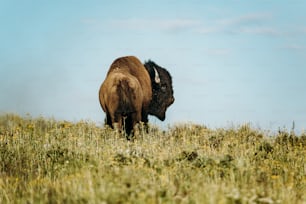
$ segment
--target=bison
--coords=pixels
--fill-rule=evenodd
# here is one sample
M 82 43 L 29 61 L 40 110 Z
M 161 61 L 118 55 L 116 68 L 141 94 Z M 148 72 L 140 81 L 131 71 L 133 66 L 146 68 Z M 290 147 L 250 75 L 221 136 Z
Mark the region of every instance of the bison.
M 129 135 L 137 129 L 137 124 L 141 121 L 146 125 L 148 122 L 148 114 L 153 115 L 163 121 L 165 118 L 165 113 L 167 109 L 174 101 L 172 82 L 171 76 L 168 71 L 150 60 L 143 65 L 138 58 L 131 56 L 117 58 L 111 65 L 105 79 L 100 88 L 99 93 L 99 100 L 102 108 L 106 115 L 106 123 L 112 128 L 120 130 L 124 127 L 127 135 Z

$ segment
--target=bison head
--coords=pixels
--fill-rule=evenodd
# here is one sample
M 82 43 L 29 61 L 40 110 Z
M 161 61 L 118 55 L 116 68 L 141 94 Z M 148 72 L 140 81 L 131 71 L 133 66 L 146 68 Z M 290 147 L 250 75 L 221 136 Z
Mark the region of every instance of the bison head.
M 174 101 L 173 91 L 172 84 L 172 80 L 171 76 L 167 70 L 159 66 L 155 63 L 150 60 L 144 63 L 144 65 L 147 70 L 149 74 L 151 79 L 152 93 L 152 100 L 149 107 L 148 113 L 157 117 L 164 122 L 165 118 L 165 114 L 167 109 Z

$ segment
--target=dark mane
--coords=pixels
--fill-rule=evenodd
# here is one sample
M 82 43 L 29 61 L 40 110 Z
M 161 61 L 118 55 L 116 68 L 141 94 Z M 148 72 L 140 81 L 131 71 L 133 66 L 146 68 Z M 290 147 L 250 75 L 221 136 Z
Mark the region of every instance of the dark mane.
M 153 68 L 155 66 L 159 67 L 155 62 L 150 59 L 147 61 L 145 61 L 144 66 L 147 67 Z
M 144 65 L 150 76 L 151 81 L 152 93 L 152 98 L 148 111 L 149 114 L 157 116 L 162 122 L 165 118 L 165 114 L 167 109 L 174 101 L 172 83 L 172 78 L 170 74 L 165 68 L 161 67 L 151 60 L 149 60 L 144 63 Z
M 166 72 L 169 78 L 170 78 L 171 84 L 172 82 L 172 78 L 169 72 L 164 68 L 158 65 L 153 61 L 150 58 L 147 62 L 146 60 L 144 64 L 145 67 L 148 71 L 150 75 L 151 76 L 152 76 L 151 69 L 152 71 L 154 67 L 158 69 L 158 70 L 162 70 L 162 72 Z

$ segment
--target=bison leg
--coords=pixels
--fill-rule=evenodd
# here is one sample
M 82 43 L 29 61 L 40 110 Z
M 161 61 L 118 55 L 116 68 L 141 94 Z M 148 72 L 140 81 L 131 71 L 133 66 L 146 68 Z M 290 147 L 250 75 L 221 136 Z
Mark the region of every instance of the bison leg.
M 144 128 L 147 134 L 149 132 L 148 119 L 148 113 L 144 111 L 142 111 L 141 118 L 141 120 L 144 124 Z
M 138 136 L 139 134 L 139 124 L 142 118 L 141 111 L 138 111 L 132 114 L 132 118 L 133 124 L 132 124 L 134 135 L 134 136 Z
M 139 133 L 138 127 L 138 123 L 139 123 L 141 119 L 141 115 L 140 111 L 129 114 L 124 120 L 125 124 L 124 125 L 127 139 L 129 140 L 133 137 L 138 135 Z
M 114 129 L 119 133 L 121 133 L 122 129 L 123 118 L 122 117 L 120 114 L 115 114 L 113 115 L 115 116 L 111 117 L 112 125 L 113 129 Z
M 120 125 L 121 127 L 120 123 L 116 122 L 115 122 L 111 125 L 113 125 L 113 128 L 115 131 L 120 133 L 121 131 Z
M 130 115 L 128 115 L 124 120 L 124 126 L 126 134 L 127 134 L 127 140 L 128 138 L 128 137 L 131 133 L 133 128 L 132 120 L 132 116 Z
M 110 114 L 108 114 L 107 112 L 105 121 L 106 125 L 111 126 L 109 127 L 114 128 L 112 124 L 112 120 Z

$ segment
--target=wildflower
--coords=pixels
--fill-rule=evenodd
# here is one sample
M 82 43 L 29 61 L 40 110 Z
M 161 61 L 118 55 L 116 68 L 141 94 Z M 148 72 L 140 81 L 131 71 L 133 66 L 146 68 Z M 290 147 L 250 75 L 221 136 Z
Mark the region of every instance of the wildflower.
M 32 130 L 34 130 L 34 124 L 28 124 L 27 127 L 27 129 Z

